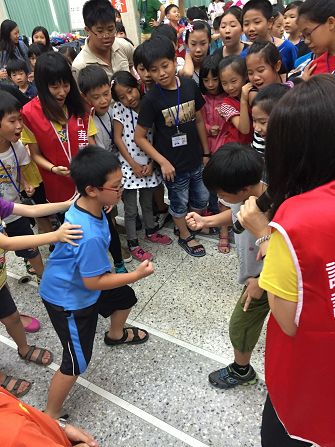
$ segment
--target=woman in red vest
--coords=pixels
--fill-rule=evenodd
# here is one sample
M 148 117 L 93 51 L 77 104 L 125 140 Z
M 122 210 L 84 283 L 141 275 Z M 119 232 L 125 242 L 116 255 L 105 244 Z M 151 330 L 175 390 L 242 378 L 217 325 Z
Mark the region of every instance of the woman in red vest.
M 267 134 L 266 163 L 269 181 L 269 192 L 273 202 L 270 212 L 272 220 L 269 225 L 266 217 L 257 208 L 255 198 L 251 198 L 241 209 L 240 223 L 257 236 L 261 254 L 265 258 L 264 267 L 259 280 L 260 287 L 268 291 L 269 302 L 272 314 L 268 323 L 265 362 L 266 383 L 268 390 L 268 397 L 264 408 L 262 426 L 262 447 L 310 446 L 313 442 L 322 447 L 335 447 L 335 414 L 334 410 L 335 390 L 334 372 L 335 364 L 335 215 L 335 158 L 334 154 L 335 134 L 335 77 L 331 75 L 318 75 L 292 89 L 277 105 L 271 114 Z
M 39 57 L 35 67 L 35 81 L 38 92 L 38 96 L 24 106 L 22 112 L 25 127 L 22 136 L 23 143 L 28 144 L 33 159 L 38 166 L 42 176 L 48 202 L 55 202 L 69 200 L 75 195 L 75 187 L 70 175 L 69 167 L 72 158 L 80 149 L 89 143 L 94 144 L 93 136 L 97 133 L 93 121 L 90 116 L 86 113 L 84 104 L 66 59 L 60 54 L 56 52 L 46 52 Z

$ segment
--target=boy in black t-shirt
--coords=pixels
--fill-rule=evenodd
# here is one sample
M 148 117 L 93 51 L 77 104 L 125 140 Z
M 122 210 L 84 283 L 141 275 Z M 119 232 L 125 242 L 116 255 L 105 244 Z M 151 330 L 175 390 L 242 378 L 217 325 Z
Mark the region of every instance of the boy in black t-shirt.
M 206 254 L 204 247 L 194 240 L 194 235 L 189 232 L 186 224 L 185 217 L 189 209 L 201 211 L 206 207 L 209 194 L 203 183 L 202 178 L 203 163 L 208 161 L 209 152 L 205 128 L 200 110 L 204 104 L 204 100 L 198 87 L 193 80 L 184 78 L 179 79 L 175 77 L 176 67 L 175 49 L 169 40 L 161 37 L 158 43 L 156 39 L 151 39 L 143 44 L 144 65 L 156 83 L 155 87 L 146 94 L 142 101 L 135 133 L 135 141 L 138 146 L 160 165 L 163 177 L 169 192 L 170 206 L 169 210 L 179 231 L 179 245 L 191 256 L 200 257 Z M 155 125 L 154 147 L 146 138 L 146 133 Z

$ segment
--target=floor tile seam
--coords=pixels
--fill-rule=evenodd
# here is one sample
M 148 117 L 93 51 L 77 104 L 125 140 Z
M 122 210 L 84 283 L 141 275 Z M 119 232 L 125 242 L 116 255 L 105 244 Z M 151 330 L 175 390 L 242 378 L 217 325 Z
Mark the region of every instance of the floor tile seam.
M 196 345 L 166 333 L 147 324 L 143 323 L 137 319 L 135 320 L 127 318 L 127 323 L 133 326 L 139 327 L 149 332 L 149 334 L 153 335 L 168 342 L 179 346 L 185 349 L 217 362 L 221 364 L 222 366 L 226 366 L 232 362 L 232 359 L 215 353 L 211 351 L 207 350 Z M 265 377 L 263 373 L 257 372 L 258 377 L 261 381 L 265 382 Z
M 168 276 L 162 283 L 159 287 L 155 292 L 145 304 L 144 307 L 140 310 L 138 314 L 136 314 L 135 319 L 137 319 L 142 313 L 146 308 L 148 305 L 154 298 L 162 288 L 174 274 L 180 265 L 183 263 L 184 259 L 184 257 L 174 268 L 173 270 Z
M 145 411 L 133 404 L 104 389 L 85 378 L 79 377 L 77 381 L 77 384 L 119 407 L 131 414 L 141 419 L 165 433 L 192 447 L 210 447 L 206 444 L 193 437 L 151 414 Z M 16 350 L 16 345 L 14 341 L 0 334 L 0 342 Z M 59 369 L 59 365 L 53 362 L 47 367 L 55 372 Z

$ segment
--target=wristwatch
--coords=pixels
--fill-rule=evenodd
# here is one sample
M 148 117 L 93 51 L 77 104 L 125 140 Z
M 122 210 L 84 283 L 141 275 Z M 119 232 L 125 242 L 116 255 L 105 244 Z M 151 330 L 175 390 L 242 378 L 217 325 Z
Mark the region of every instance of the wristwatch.
M 65 430 L 66 424 L 66 420 L 62 418 L 59 418 L 58 421 L 59 426 L 64 430 Z

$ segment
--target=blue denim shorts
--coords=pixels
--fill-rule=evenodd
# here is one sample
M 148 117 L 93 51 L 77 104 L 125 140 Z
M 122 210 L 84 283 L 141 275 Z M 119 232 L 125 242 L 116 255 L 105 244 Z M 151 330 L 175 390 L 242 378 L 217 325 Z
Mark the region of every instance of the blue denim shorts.
M 201 211 L 208 205 L 209 193 L 204 184 L 202 178 L 203 167 L 202 165 L 192 171 L 180 172 L 176 172 L 174 182 L 166 181 L 166 185 L 168 189 L 170 204 L 169 211 L 172 216 L 177 218 L 184 217 L 188 213 L 189 209 Z

